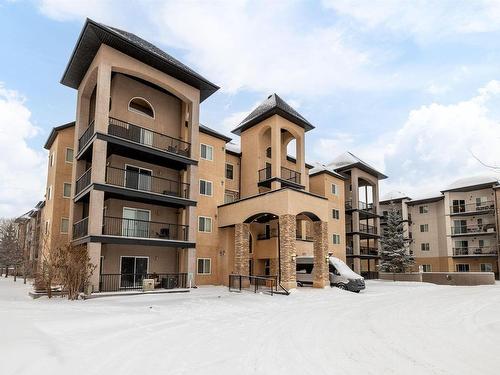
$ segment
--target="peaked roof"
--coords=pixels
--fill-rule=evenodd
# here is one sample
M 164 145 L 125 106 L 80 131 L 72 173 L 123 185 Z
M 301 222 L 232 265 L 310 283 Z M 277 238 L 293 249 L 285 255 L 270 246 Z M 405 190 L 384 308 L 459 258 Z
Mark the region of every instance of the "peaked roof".
M 486 176 L 475 176 L 458 179 L 446 187 L 442 192 L 449 191 L 463 191 L 478 190 L 476 189 L 491 187 L 498 184 L 498 178 L 490 176 Z
M 219 87 L 176 59 L 154 45 L 139 37 L 132 33 L 99 23 L 87 18 L 84 26 L 75 47 L 61 80 L 61 84 L 77 89 L 97 52 L 101 44 L 105 44 L 140 61 L 199 89 L 201 94 L 200 101 L 203 101 L 219 89 Z
M 58 131 L 60 131 L 70 127 L 75 126 L 75 121 L 74 121 L 52 128 L 52 129 L 44 145 L 45 149 L 49 150 L 56 137 Z
M 326 173 L 333 176 L 344 180 L 348 177 L 344 175 L 335 171 L 332 167 L 329 167 L 323 164 L 316 162 L 309 171 L 309 176 L 313 176 L 322 173 Z
M 232 139 L 217 131 L 200 123 L 199 126 L 199 131 L 217 138 L 224 140 L 226 143 L 231 141 Z
M 356 167 L 378 177 L 378 179 L 384 179 L 388 177 L 380 172 L 370 165 L 362 160 L 358 157 L 350 152 L 346 152 L 336 157 L 336 158 L 326 166 L 334 168 L 338 172 L 342 172 L 349 169 Z
M 248 115 L 232 132 L 237 135 L 239 135 L 244 131 L 250 128 L 256 124 L 276 114 L 277 114 L 302 127 L 307 131 L 314 129 L 314 126 L 301 115 L 281 98 L 277 94 L 273 93 Z

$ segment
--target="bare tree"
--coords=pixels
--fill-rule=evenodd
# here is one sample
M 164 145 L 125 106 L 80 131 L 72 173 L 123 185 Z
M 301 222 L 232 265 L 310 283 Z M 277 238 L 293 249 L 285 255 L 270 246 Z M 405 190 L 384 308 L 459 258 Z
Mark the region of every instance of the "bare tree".
M 14 281 L 16 281 L 18 268 L 22 265 L 24 259 L 23 254 L 23 250 L 19 242 L 16 227 L 16 225 L 12 219 L 3 219 L 0 223 L 0 261 L 5 268 L 6 266 L 6 273 L 5 277 L 8 277 L 9 267 L 14 267 Z

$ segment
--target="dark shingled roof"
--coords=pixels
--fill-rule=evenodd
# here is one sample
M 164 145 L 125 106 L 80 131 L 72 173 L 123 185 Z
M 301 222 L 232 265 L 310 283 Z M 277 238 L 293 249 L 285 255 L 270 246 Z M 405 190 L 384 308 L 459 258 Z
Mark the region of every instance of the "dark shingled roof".
M 215 130 L 204 125 L 200 123 L 199 126 L 199 131 L 217 138 L 224 140 L 226 143 L 231 141 L 232 140 L 231 138 L 224 135 L 225 134 L 220 133 Z
M 58 131 L 74 126 L 75 126 L 75 121 L 65 124 L 52 128 L 51 132 L 45 143 L 44 148 L 48 150 L 49 150 L 52 144 L 56 137 Z
M 62 78 L 61 83 L 67 86 L 77 89 L 97 52 L 101 44 L 105 44 L 140 61 L 199 89 L 201 94 L 200 101 L 203 101 L 220 88 L 179 61 L 152 44 L 139 37 L 134 34 L 87 19 Z
M 302 127 L 307 131 L 314 129 L 314 126 L 301 115 L 281 98 L 275 93 L 271 95 L 248 115 L 238 126 L 238 127 L 231 132 L 239 136 L 244 131 L 250 128 L 256 124 L 276 114 L 281 116 L 294 123 Z

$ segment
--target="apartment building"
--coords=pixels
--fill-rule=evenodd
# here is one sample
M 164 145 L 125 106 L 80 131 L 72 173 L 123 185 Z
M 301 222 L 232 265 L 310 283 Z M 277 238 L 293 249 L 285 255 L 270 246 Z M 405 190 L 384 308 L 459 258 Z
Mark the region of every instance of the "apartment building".
M 27 263 L 27 267 L 29 274 L 34 275 L 37 269 L 39 262 L 40 252 L 39 254 L 40 247 L 42 214 L 45 205 L 45 201 L 38 202 L 34 208 L 14 220 L 17 226 L 17 234 L 19 243 L 24 255 L 24 258 Z
M 77 90 L 76 123 L 55 128 L 46 146 L 56 162 L 72 148 L 71 178 L 60 168 L 54 168 L 61 174 L 54 177 L 49 167 L 47 202 L 41 222 L 47 223 L 47 233 L 60 233 L 66 214 L 69 219 L 68 238 L 75 245 L 84 246 L 96 268 L 91 281 L 93 292 L 141 288 L 144 277 L 156 279 L 156 286 L 166 288 L 208 284 L 227 285 L 230 274 L 273 276 L 286 290 L 296 286 L 296 256 L 311 255 L 315 259 L 314 286 L 323 287 L 329 283 L 326 258 L 330 253 L 346 261 L 357 271 L 370 276 L 376 269 L 379 230 L 378 180 L 387 177 L 348 152 L 336 158 L 328 165 L 305 163 L 305 135 L 315 127 L 275 93 L 269 96 L 232 130 L 236 141 L 199 123 L 200 104 L 218 89 L 216 85 L 153 45 L 131 33 L 87 20 L 62 78 L 63 84 Z M 56 203 L 57 199 L 66 199 L 68 181 L 72 185 L 67 214 L 65 203 Z M 70 131 L 74 132 L 68 144 L 66 134 Z M 346 255 L 346 245 L 354 250 Z
M 498 276 L 498 219 L 499 211 L 498 190 L 499 186 L 497 178 L 485 177 L 462 178 L 454 182 L 437 194 L 413 200 L 407 197 L 403 199 L 388 199 L 383 202 L 384 210 L 388 210 L 391 202 L 400 207 L 403 219 L 409 223 L 409 231 L 412 241 L 410 245 L 410 250 L 416 258 L 416 268 L 421 267 L 426 272 L 493 272 Z

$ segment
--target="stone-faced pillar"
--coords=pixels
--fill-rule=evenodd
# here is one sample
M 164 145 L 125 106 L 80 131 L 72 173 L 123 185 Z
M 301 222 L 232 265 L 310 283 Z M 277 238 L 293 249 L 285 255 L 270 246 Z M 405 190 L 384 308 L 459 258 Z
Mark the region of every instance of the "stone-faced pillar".
M 235 249 L 234 266 L 234 270 L 235 274 L 244 275 L 249 275 L 249 235 L 250 233 L 249 228 L 249 224 L 245 223 L 240 223 L 235 225 Z
M 314 255 L 313 282 L 313 287 L 318 288 L 323 288 L 329 284 L 329 269 L 327 260 L 328 254 L 328 227 L 326 222 L 320 221 L 313 222 L 314 236 L 314 243 L 313 247 Z
M 278 259 L 276 258 L 271 258 L 270 261 L 270 275 L 273 276 L 277 276 L 278 274 Z
M 281 283 L 284 288 L 289 289 L 296 288 L 296 220 L 296 216 L 294 215 L 287 214 L 279 216 L 279 230 L 280 252 L 281 274 Z

